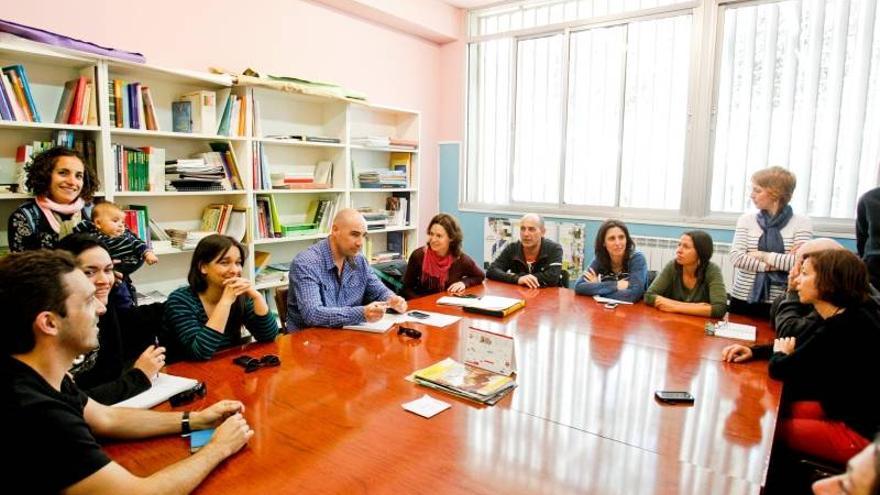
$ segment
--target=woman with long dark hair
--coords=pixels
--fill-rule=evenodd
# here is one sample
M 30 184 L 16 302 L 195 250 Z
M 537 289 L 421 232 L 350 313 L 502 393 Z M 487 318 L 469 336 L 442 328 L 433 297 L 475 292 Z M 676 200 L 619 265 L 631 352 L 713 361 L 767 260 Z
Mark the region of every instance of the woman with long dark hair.
M 588 269 L 576 283 L 575 292 L 580 295 L 597 295 L 620 300 L 634 302 L 640 300 L 645 292 L 647 279 L 647 263 L 643 254 L 635 249 L 635 245 L 625 224 L 616 220 L 607 220 L 600 227 L 595 240 L 595 256 Z
M 170 294 L 165 305 L 164 323 L 166 328 L 185 356 L 194 359 L 210 359 L 218 348 L 242 343 L 242 325 L 244 325 L 257 341 L 273 341 L 278 332 L 278 325 L 264 298 L 247 279 L 241 277 L 246 252 L 239 242 L 228 236 L 213 234 L 202 239 L 194 251 L 188 276 L 189 285 L 177 289 Z
M 717 318 L 721 317 L 727 312 L 726 293 L 723 278 L 720 268 L 710 260 L 714 250 L 713 240 L 709 234 L 699 229 L 682 234 L 676 251 L 675 260 L 669 262 L 647 290 L 644 301 L 662 311 Z

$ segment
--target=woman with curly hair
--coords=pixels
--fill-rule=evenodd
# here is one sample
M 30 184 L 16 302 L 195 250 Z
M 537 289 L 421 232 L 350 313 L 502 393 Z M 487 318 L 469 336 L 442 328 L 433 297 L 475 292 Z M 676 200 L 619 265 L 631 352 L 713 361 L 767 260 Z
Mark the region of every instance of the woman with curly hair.
M 36 156 L 27 170 L 26 185 L 35 198 L 24 203 L 11 214 L 8 225 L 8 241 L 10 250 L 15 252 L 45 248 L 53 250 L 60 239 L 73 232 L 74 227 L 83 220 L 82 211 L 86 202 L 91 200 L 99 184 L 96 172 L 89 167 L 78 152 L 64 147 L 55 147 Z

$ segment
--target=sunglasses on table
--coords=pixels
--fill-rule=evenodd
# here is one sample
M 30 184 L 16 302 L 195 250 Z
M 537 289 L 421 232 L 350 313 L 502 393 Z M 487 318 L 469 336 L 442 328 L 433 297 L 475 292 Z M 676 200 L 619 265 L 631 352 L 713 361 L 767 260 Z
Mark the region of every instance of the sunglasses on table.
M 410 337 L 414 339 L 419 339 L 422 335 L 421 331 L 409 327 L 399 326 L 397 334 L 400 335 L 404 335 Z
M 207 391 L 207 387 L 204 382 L 200 382 L 192 388 L 171 396 L 169 399 L 171 406 L 175 407 L 187 404 L 193 401 L 197 398 L 202 398 L 206 396 Z
M 248 373 L 256 371 L 261 368 L 266 367 L 275 367 L 280 366 L 281 362 L 280 358 L 277 355 L 267 354 L 260 358 L 256 358 L 247 355 L 243 355 L 233 359 L 233 363 L 244 368 L 244 372 Z

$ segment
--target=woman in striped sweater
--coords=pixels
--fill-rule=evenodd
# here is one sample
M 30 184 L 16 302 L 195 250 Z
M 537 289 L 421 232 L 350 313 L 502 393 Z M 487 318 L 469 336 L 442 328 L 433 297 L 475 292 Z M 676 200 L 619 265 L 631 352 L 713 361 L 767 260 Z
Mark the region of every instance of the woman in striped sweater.
M 202 239 L 194 251 L 188 276 L 189 286 L 180 287 L 170 294 L 165 304 L 164 324 L 173 342 L 179 343 L 180 349 L 170 348 L 169 353 L 176 351 L 191 359 L 209 360 L 218 348 L 242 343 L 241 326 L 245 326 L 257 341 L 273 341 L 278 332 L 278 325 L 263 296 L 241 275 L 245 252 L 240 243 L 231 237 L 214 234 Z
M 786 290 L 788 273 L 793 267 L 797 248 L 812 237 L 812 224 L 808 217 L 794 214 L 789 203 L 796 185 L 795 175 L 779 166 L 756 171 L 752 178 L 751 199 L 759 211 L 755 213 L 745 213 L 738 220 L 730 254 L 735 269 L 733 285 L 730 294 L 730 312 L 768 318 L 771 301 Z

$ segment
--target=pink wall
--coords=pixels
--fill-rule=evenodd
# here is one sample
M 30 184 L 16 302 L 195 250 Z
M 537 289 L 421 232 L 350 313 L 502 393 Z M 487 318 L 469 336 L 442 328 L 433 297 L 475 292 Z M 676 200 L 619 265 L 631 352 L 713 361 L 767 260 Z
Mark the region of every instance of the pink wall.
M 466 45 L 463 41 L 456 41 L 440 46 L 440 57 L 441 76 L 440 85 L 440 100 L 438 141 L 464 141 L 464 135 L 465 103 Z
M 303 0 L 260 0 L 253 2 L 226 0 L 199 2 L 156 0 L 149 2 L 122 2 L 106 0 L 80 0 L 62 12 L 54 0 L 30 0 L 26 2 L 5 2 L 1 18 L 46 29 L 104 45 L 143 53 L 150 64 L 204 71 L 212 65 L 235 71 L 250 67 L 265 71 L 330 81 L 367 93 L 373 102 L 422 111 L 422 142 L 420 192 L 420 225 L 425 225 L 438 208 L 437 143 L 441 122 L 446 140 L 462 133 L 461 102 L 462 67 L 444 67 L 454 62 L 452 43 L 442 48 L 435 43 L 354 17 L 337 10 Z

